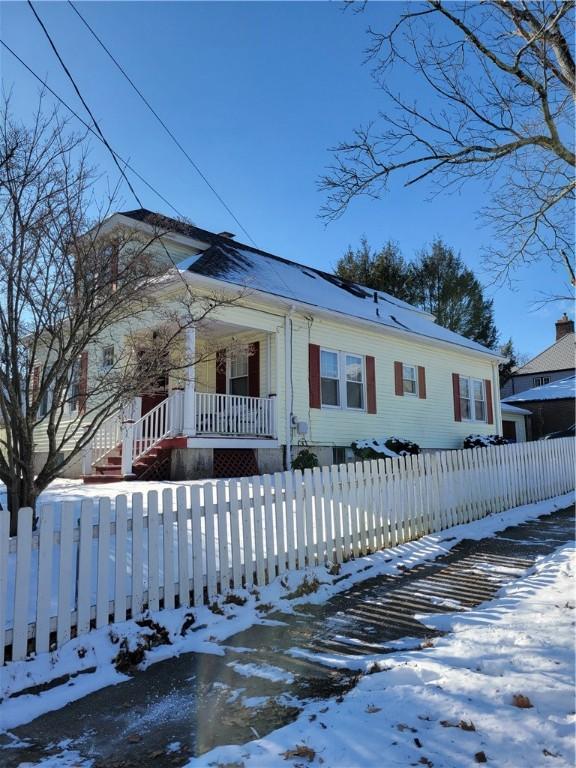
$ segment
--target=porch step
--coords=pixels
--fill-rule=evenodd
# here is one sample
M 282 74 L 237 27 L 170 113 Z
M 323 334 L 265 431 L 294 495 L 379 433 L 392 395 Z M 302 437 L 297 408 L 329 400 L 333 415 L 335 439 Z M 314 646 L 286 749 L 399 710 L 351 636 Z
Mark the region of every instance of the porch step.
M 157 480 L 169 479 L 170 453 L 172 449 L 187 447 L 187 437 L 175 437 L 161 440 L 149 451 L 135 462 L 132 468 L 134 476 L 130 479 Z M 120 444 L 106 457 L 102 464 L 95 466 L 92 474 L 83 476 L 83 483 L 88 484 L 120 482 L 124 479 L 121 471 L 122 457 L 122 449 Z

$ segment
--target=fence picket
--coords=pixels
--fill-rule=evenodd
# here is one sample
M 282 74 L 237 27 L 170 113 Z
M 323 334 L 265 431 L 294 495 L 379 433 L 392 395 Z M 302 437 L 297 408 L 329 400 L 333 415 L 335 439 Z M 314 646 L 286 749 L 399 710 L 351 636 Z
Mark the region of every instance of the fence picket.
M 80 531 L 77 572 L 77 595 L 76 599 L 77 609 L 77 630 L 79 635 L 88 632 L 90 628 L 91 582 L 92 531 L 93 511 L 93 499 L 86 499 L 81 502 L 80 523 Z
M 330 477 L 329 482 L 332 489 L 333 521 L 334 529 L 334 554 L 336 563 L 342 563 L 343 558 L 342 539 L 342 519 L 341 496 L 341 490 L 338 466 L 334 465 L 329 469 Z
M 334 522 L 333 518 L 335 513 L 333 509 L 333 486 L 331 482 L 331 476 L 329 466 L 325 466 L 321 468 L 322 490 L 322 500 L 324 515 L 324 535 L 323 540 L 326 547 L 326 561 L 331 564 L 335 559 L 334 544 Z
M 297 559 L 299 569 L 304 569 L 306 566 L 306 555 L 307 551 L 306 544 L 306 515 L 304 503 L 304 480 L 301 470 L 295 470 L 293 474 L 294 504 L 294 510 L 296 533 Z
M 114 622 L 120 622 L 126 620 L 126 567 L 127 513 L 127 496 L 121 495 L 116 498 L 115 509 L 115 579 L 114 602 Z
M 214 601 L 217 595 L 216 541 L 215 536 L 215 508 L 213 496 L 213 487 L 212 483 L 204 483 L 202 487 L 205 517 L 204 515 L 205 525 L 204 538 L 206 565 L 206 577 L 207 597 L 209 602 Z
M 200 489 L 197 485 L 193 485 L 190 490 L 191 492 L 191 529 L 192 551 L 193 598 L 193 602 L 195 607 L 202 605 L 204 601 L 204 577 L 203 554 L 202 519 L 202 507 L 200 495 Z
M 109 579 L 110 557 L 110 499 L 103 498 L 99 500 L 98 523 L 97 576 L 96 599 L 96 628 L 102 627 L 108 624 L 109 620 Z
M 61 504 L 60 521 L 60 544 L 57 627 L 57 646 L 61 647 L 71 638 L 71 601 L 72 579 L 72 560 L 74 551 L 73 542 L 74 506 L 72 502 L 66 501 Z
M 52 569 L 53 545 L 53 524 L 54 512 L 52 503 L 40 506 L 39 519 L 39 539 L 37 593 L 36 620 L 35 636 L 36 640 L 35 649 L 38 654 L 49 650 L 49 643 L 51 608 Z
M 290 571 L 296 569 L 296 542 L 297 540 L 295 530 L 295 507 L 294 476 L 292 472 L 285 472 L 282 476 L 282 482 L 284 487 L 285 501 L 285 533 L 287 560 L 287 566 Z
M 178 550 L 178 594 L 180 607 L 188 607 L 190 604 L 190 588 L 188 554 L 188 505 L 186 488 L 182 486 L 176 489 L 177 538 Z
M 150 491 L 147 496 L 148 539 L 148 606 L 150 611 L 157 611 L 159 608 L 159 589 L 160 577 L 159 554 L 159 522 L 158 493 L 155 491 Z
M 314 537 L 314 500 L 312 471 L 307 467 L 304 471 L 304 496 L 305 518 L 306 542 L 306 559 L 308 567 L 316 565 Z
M 131 562 L 131 581 L 132 585 L 131 594 L 131 603 L 132 619 L 141 614 L 143 605 L 143 556 L 144 552 L 143 533 L 143 496 L 140 492 L 132 495 L 132 539 Z M 102 506 L 99 513 L 102 514 Z
M 276 538 L 277 566 L 278 575 L 282 575 L 286 570 L 287 553 L 286 546 L 286 536 L 284 520 L 285 518 L 285 505 L 283 500 L 285 484 L 284 474 L 280 473 L 275 473 L 273 477 L 274 493 L 275 526 Z
M 254 580 L 254 560 L 252 542 L 253 541 L 252 530 L 251 498 L 249 482 L 247 478 L 241 478 L 240 483 L 240 494 L 242 513 L 242 542 L 244 569 L 245 586 L 249 589 L 253 586 Z
M 12 660 L 25 660 L 27 653 L 28 629 L 29 588 L 31 569 L 32 539 L 32 532 L 33 512 L 31 508 L 27 507 L 19 510 L 18 515 L 16 560 L 16 577 L 14 610 Z
M 228 547 L 229 536 L 228 531 L 227 508 L 227 483 L 221 480 L 216 483 L 217 513 L 218 539 L 218 554 L 220 581 L 220 594 L 228 594 L 230 585 L 229 552 Z
M 230 537 L 232 568 L 232 578 L 234 589 L 240 589 L 242 586 L 242 555 L 240 545 L 240 512 L 239 485 L 237 481 L 231 480 L 229 484 L 230 530 Z
M 264 537 L 264 520 L 262 508 L 262 488 L 260 480 L 257 476 L 252 478 L 253 494 L 254 522 L 254 545 L 256 565 L 256 579 L 258 586 L 262 587 L 265 583 L 265 560 Z
M 266 553 L 266 574 L 267 576 L 266 583 L 270 583 L 276 576 L 276 565 L 274 523 L 274 506 L 272 492 L 272 479 L 270 475 L 263 475 L 263 484 L 264 523 L 265 529 Z
M 10 511 L 2 509 L 0 512 L 0 669 L 3 665 L 5 656 L 6 636 L 5 630 L 7 614 L 8 582 L 9 542 L 10 524 Z

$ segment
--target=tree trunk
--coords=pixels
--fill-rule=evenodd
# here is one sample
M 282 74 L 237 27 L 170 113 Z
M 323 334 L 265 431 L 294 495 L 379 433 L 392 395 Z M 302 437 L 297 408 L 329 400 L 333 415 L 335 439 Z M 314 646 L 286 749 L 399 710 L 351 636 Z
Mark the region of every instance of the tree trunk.
M 25 477 L 22 477 L 14 479 L 11 485 L 7 486 L 7 505 L 10 515 L 10 536 L 17 536 L 18 512 L 22 507 L 31 507 L 35 512 L 37 497 L 37 492 L 34 486 L 33 480 L 29 483 Z M 34 514 L 34 527 L 36 527 L 36 517 Z

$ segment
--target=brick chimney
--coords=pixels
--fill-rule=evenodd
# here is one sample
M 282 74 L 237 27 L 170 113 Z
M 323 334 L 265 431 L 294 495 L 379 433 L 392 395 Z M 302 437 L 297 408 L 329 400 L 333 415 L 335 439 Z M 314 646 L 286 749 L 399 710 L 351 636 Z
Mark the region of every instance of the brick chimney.
M 575 329 L 573 320 L 569 319 L 565 312 L 562 317 L 555 323 L 556 331 L 556 341 L 557 341 L 566 335 L 574 332 Z

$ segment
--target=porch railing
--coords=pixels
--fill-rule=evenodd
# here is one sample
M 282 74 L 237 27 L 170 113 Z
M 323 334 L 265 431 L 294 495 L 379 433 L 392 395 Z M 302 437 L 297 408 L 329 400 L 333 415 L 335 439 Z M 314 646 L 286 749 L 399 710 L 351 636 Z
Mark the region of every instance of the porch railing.
M 275 397 L 254 397 L 224 394 L 202 393 L 196 393 L 196 435 L 219 435 L 272 437 L 275 433 Z

